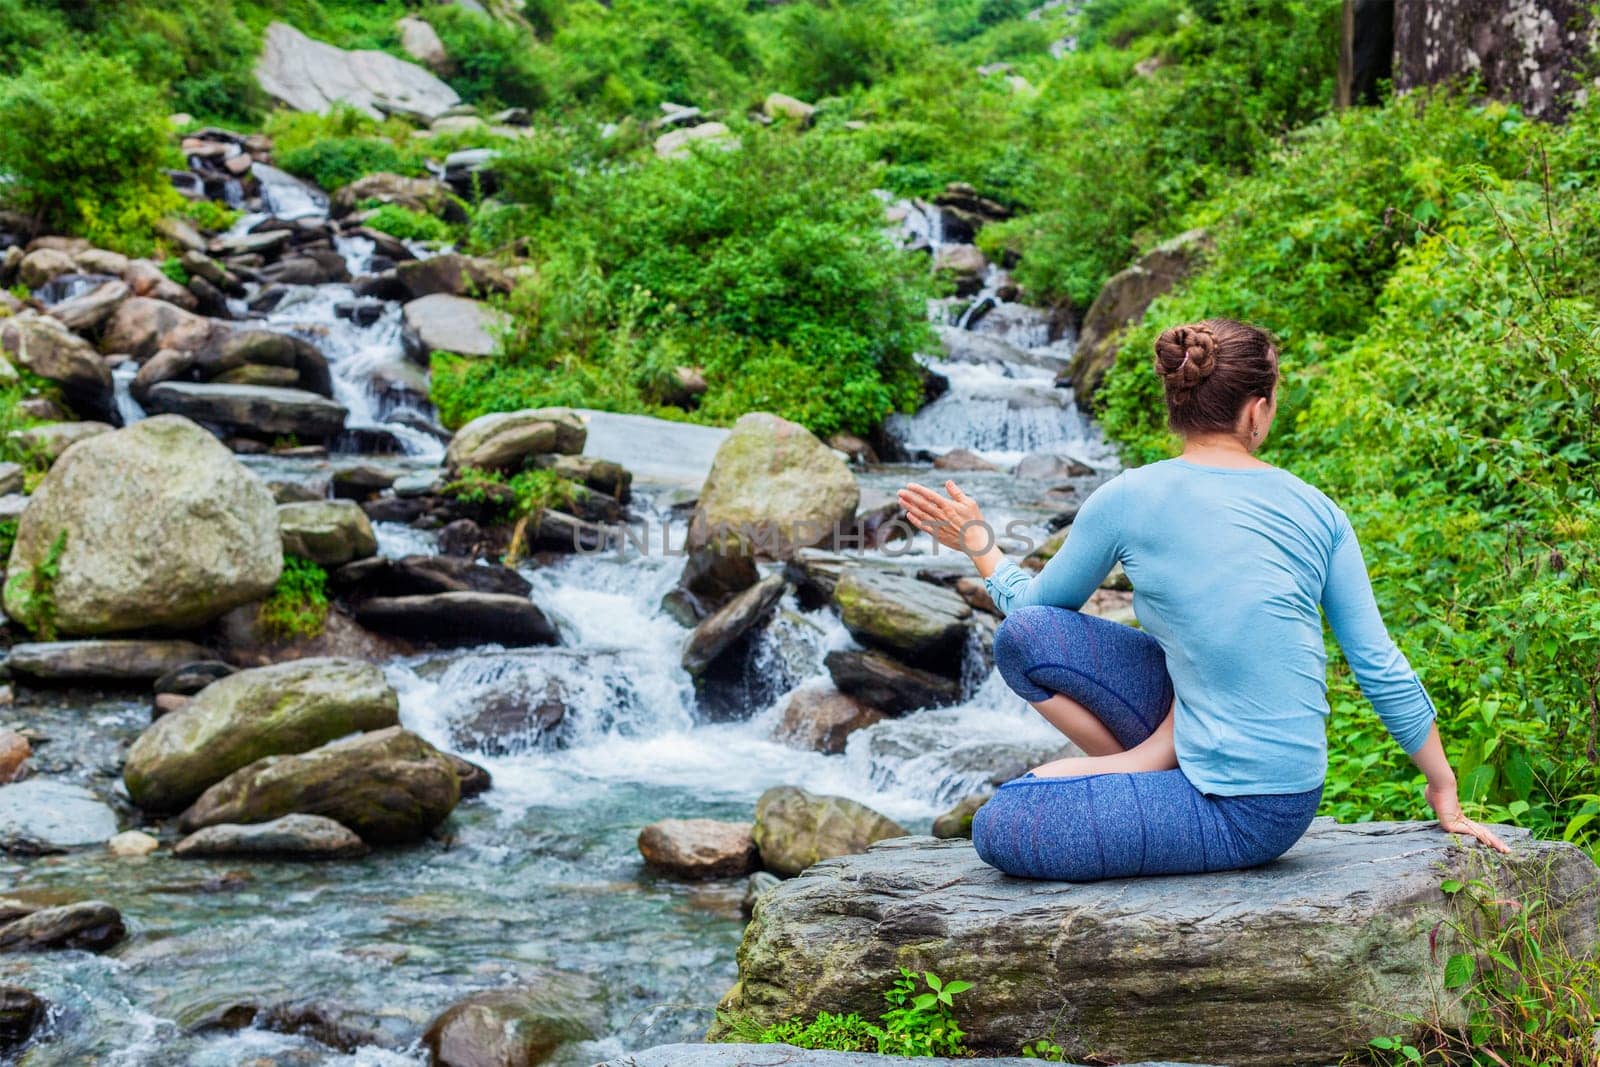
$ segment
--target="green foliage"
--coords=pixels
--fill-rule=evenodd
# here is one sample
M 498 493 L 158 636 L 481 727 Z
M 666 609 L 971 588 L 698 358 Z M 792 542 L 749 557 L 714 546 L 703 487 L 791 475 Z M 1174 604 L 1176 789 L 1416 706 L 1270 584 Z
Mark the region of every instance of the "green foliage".
M 551 102 L 552 58 L 521 26 L 496 20 L 457 5 L 427 9 L 426 18 L 438 33 L 452 64 L 446 79 L 465 99 L 479 104 L 482 110 L 495 106 L 539 108 Z
M 97 244 L 136 254 L 148 254 L 154 247 L 153 223 L 178 206 L 179 198 L 161 171 L 168 145 L 165 111 L 159 92 L 141 84 L 127 64 L 90 53 L 52 54 L 0 83 L 0 158 L 11 178 L 0 193 L 10 207 L 36 216 L 45 227 L 82 234 Z
M 258 608 L 257 623 L 263 633 L 275 640 L 316 637 L 323 632 L 329 610 L 327 591 L 328 576 L 323 568 L 314 562 L 297 556 L 285 556 L 283 569 L 272 593 Z
M 308 180 L 326 190 L 333 190 L 372 173 L 385 172 L 415 175 L 422 171 L 413 158 L 402 152 L 389 141 L 371 137 L 338 137 L 318 141 L 310 145 L 281 152 L 276 156 L 277 162 L 285 171 Z
M 954 1016 L 954 997 L 973 988 L 967 981 L 945 981 L 931 971 L 919 974 L 902 966 L 898 977 L 883 996 L 889 1007 L 880 1017 L 880 1025 L 865 1021 L 857 1014 L 839 1015 L 823 1012 L 810 1022 L 793 1019 L 763 1028 L 740 1019 L 725 1019 L 734 1039 L 763 1043 L 783 1043 L 802 1048 L 876 1053 L 920 1058 L 969 1056 L 962 1040 L 966 1035 Z
M 380 204 L 365 217 L 364 224 L 371 228 L 405 240 L 448 241 L 452 235 L 451 226 L 435 216 L 415 211 L 396 204 Z
M 181 286 L 187 286 L 190 276 L 188 271 L 179 257 L 171 256 L 163 260 L 160 264 L 160 269 L 169 279 Z
M 12 614 L 36 637 L 44 641 L 53 641 L 57 638 L 54 584 L 60 573 L 60 560 L 66 545 L 67 531 L 63 528 L 52 541 L 44 558 L 36 564 L 9 578 L 4 585 L 14 610 Z
M 215 233 L 229 229 L 243 215 L 240 210 L 228 207 L 223 202 L 208 200 L 191 201 L 185 200 L 178 212 L 203 231 Z
M 1374 1039 L 1361 1062 L 1399 1066 L 1409 1064 L 1459 1067 L 1513 1064 L 1529 1067 L 1594 1067 L 1600 1060 L 1593 1038 L 1600 1021 L 1600 963 L 1562 942 L 1561 923 L 1551 911 L 1543 886 L 1511 898 L 1485 879 L 1447 880 L 1440 885 L 1458 911 L 1439 943 L 1448 945 L 1439 977 L 1442 986 L 1461 997 L 1467 1009 L 1466 1026 L 1445 1026 L 1434 1018 L 1408 1016 L 1399 1022 L 1410 1031 Z
M 442 488 L 442 493 L 464 503 L 482 506 L 510 522 L 548 509 L 564 509 L 589 492 L 587 488 L 550 470 L 532 469 L 521 471 L 509 477 L 500 472 L 466 468 Z
M 1041 1038 L 1033 1042 L 1024 1045 L 1021 1051 L 1022 1058 L 1037 1059 L 1047 1062 L 1067 1062 L 1065 1050 L 1049 1038 Z

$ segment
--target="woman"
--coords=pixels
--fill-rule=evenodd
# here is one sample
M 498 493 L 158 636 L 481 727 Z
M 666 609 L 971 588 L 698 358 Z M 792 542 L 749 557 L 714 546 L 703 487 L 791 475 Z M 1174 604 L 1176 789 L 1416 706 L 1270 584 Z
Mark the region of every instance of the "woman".
M 1327 496 L 1290 473 L 1254 458 L 1275 417 L 1279 358 L 1269 335 L 1255 327 L 1223 318 L 1165 330 L 1154 345 L 1171 428 L 1185 441 L 1181 456 L 1119 473 L 1086 499 L 1061 550 L 1033 577 L 1005 558 L 976 503 L 947 481 L 948 496 L 912 483 L 899 496 L 914 525 L 972 557 L 1004 619 L 995 636 L 995 662 L 1008 684 L 1088 755 L 1057 760 L 1003 785 L 973 820 L 973 842 L 984 861 L 1015 876 L 1076 881 L 1164 873 L 1193 873 L 1259 866 L 1281 855 L 1302 836 L 1319 805 L 1326 768 L 1326 684 L 1321 608 L 1365 695 L 1391 734 L 1427 777 L 1426 798 L 1442 827 L 1508 852 L 1493 833 L 1463 816 L 1429 696 L 1380 619 L 1355 533 L 1344 513 Z M 1077 611 L 1119 561 L 1133 584 L 1140 631 Z

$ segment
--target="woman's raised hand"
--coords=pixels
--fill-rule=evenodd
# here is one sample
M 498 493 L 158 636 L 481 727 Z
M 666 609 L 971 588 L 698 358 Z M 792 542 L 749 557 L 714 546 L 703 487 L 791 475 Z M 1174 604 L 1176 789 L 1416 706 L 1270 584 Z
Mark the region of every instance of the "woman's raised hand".
M 1434 811 L 1440 826 L 1445 831 L 1470 836 L 1487 846 L 1503 853 L 1509 853 L 1510 849 L 1488 828 L 1465 817 L 1462 811 L 1456 787 L 1453 783 L 1437 786 L 1430 784 L 1425 791 L 1427 802 Z
M 941 544 L 969 555 L 981 554 L 994 547 L 995 535 L 988 525 L 977 502 L 965 495 L 953 481 L 946 481 L 947 496 L 917 483 L 910 483 L 899 491 L 898 499 L 911 523 L 919 529 L 930 534 Z

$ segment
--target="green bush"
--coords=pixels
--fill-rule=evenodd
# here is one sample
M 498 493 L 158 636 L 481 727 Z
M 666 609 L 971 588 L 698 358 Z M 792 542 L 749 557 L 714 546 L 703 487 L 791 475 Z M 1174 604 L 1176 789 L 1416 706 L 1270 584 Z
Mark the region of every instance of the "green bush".
M 334 190 L 369 174 L 383 172 L 417 175 L 422 172 L 420 166 L 385 139 L 362 137 L 346 137 L 328 139 L 277 154 L 276 161 L 285 171 L 308 180 L 326 190 Z
M 961 1041 L 966 1036 L 954 1015 L 954 997 L 973 988 L 967 981 L 944 981 L 931 971 L 920 974 L 902 967 L 898 978 L 883 996 L 889 1008 L 880 1016 L 881 1025 L 867 1022 L 854 1013 L 843 1015 L 823 1012 L 810 1022 L 794 1019 L 763 1028 L 735 1018 L 723 1018 L 732 1038 L 759 1043 L 781 1043 L 809 1049 L 864 1052 L 921 1058 L 969 1056 L 970 1052 Z
M 274 640 L 289 640 L 314 637 L 323 632 L 329 611 L 327 591 L 328 574 L 319 564 L 291 554 L 285 557 L 283 569 L 271 595 L 260 604 L 257 613 L 257 624 L 265 635 Z
M 464 97 L 485 107 L 500 106 L 539 108 L 551 102 L 553 73 L 551 60 L 546 51 L 521 26 L 505 23 L 458 6 L 429 8 L 425 17 L 433 25 L 450 58 L 452 69 L 445 80 Z
M 397 204 L 382 204 L 375 207 L 364 219 L 364 225 L 404 240 L 447 241 L 452 237 L 451 227 L 442 220 L 432 215 L 411 210 Z
M 7 205 L 36 217 L 45 228 L 82 234 L 98 244 L 135 254 L 148 254 L 155 248 L 154 223 L 179 205 L 180 199 L 162 172 L 168 147 L 166 112 L 159 92 L 142 84 L 124 62 L 92 54 L 51 55 L 0 83 L 0 156 L 12 180 L 2 188 Z

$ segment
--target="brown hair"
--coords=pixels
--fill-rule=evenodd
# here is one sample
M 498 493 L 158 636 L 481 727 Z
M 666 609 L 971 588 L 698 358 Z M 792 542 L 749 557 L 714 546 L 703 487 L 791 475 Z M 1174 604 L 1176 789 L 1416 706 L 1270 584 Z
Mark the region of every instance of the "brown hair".
M 1155 342 L 1155 371 L 1164 383 L 1169 427 L 1181 434 L 1234 431 L 1241 407 L 1251 398 L 1270 396 L 1278 375 L 1278 353 L 1272 337 L 1259 327 L 1224 318 L 1215 318 L 1165 329 Z

